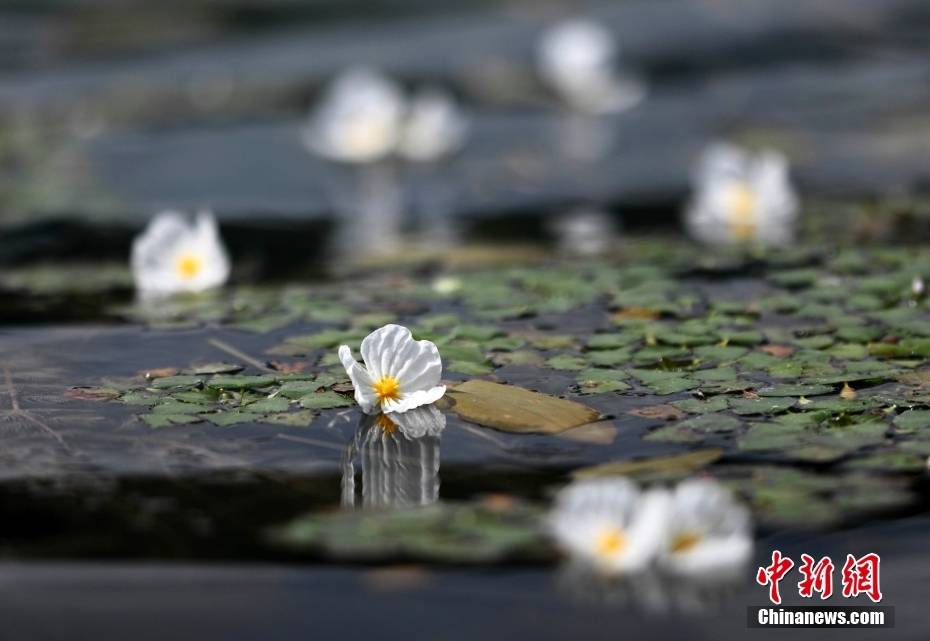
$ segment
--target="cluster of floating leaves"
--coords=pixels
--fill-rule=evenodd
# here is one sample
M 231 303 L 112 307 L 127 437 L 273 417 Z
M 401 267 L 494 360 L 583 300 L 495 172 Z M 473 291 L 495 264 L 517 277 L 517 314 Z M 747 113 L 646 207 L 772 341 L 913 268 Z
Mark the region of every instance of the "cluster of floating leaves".
M 553 550 L 544 543 L 539 526 L 543 511 L 525 503 L 492 497 L 475 503 L 441 503 L 428 506 L 387 511 L 341 512 L 299 518 L 271 533 L 270 538 L 281 546 L 302 554 L 322 549 L 334 558 L 351 561 L 367 561 L 404 559 L 459 564 L 485 564 L 503 561 L 539 561 L 553 558 Z
M 110 395 L 123 403 L 147 409 L 140 417 L 152 428 L 163 428 L 167 426 L 203 422 L 222 427 L 245 423 L 264 423 L 281 426 L 308 427 L 321 410 L 344 407 L 353 404 L 350 398 L 333 390 L 347 383 L 347 378 L 333 371 L 314 374 L 295 372 L 279 372 L 245 375 L 243 365 L 222 362 L 198 365 L 185 370 L 166 369 L 154 371 L 123 381 L 109 379 L 106 387 L 94 390 L 96 396 Z
M 237 373 L 220 367 L 188 369 L 115 390 L 118 399 L 146 407 L 144 419 L 155 428 L 199 420 L 223 426 L 244 422 L 310 426 L 319 410 L 350 405 L 349 390 L 334 353 L 339 344 L 355 344 L 374 326 L 400 321 L 439 346 L 448 378 L 467 381 L 451 388 L 446 406 L 467 421 L 506 432 L 557 433 L 609 416 L 636 415 L 647 439 L 687 450 L 682 454 L 642 460 L 624 460 L 575 471 L 577 475 L 623 474 L 647 481 L 671 481 L 704 469 L 745 497 L 762 526 L 832 525 L 905 507 L 915 501 L 914 484 L 923 474 L 930 451 L 930 332 L 926 300 L 914 280 L 930 277 L 930 256 L 907 248 L 829 252 L 801 248 L 705 256 L 687 248 L 647 242 L 628 246 L 618 260 L 467 270 L 443 274 L 401 269 L 343 283 L 340 288 L 299 286 L 271 290 L 241 289 L 179 303 L 157 322 L 215 324 L 271 334 L 267 357 L 305 364 L 306 372 Z M 335 517 L 310 516 L 293 534 L 306 545 L 329 549 L 335 534 L 378 516 L 349 513 Z M 519 388 L 554 377 L 565 385 L 544 390 L 573 400 L 562 400 Z

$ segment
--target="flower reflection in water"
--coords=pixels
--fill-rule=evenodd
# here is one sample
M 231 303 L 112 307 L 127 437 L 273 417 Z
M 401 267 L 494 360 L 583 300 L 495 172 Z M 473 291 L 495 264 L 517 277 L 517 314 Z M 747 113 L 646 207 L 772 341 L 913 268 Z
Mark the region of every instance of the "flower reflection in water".
M 439 87 L 428 86 L 409 93 L 398 81 L 374 69 L 357 67 L 345 70 L 335 78 L 311 113 L 301 132 L 303 143 L 309 151 L 325 159 L 355 169 L 355 187 L 350 190 L 338 190 L 330 196 L 336 209 L 345 214 L 336 243 L 337 256 L 388 255 L 397 252 L 402 245 L 402 228 L 409 222 L 408 183 L 407 168 L 397 161 L 423 167 L 441 161 L 461 150 L 467 140 L 468 118 L 453 95 Z M 429 228 L 429 239 L 434 241 L 455 237 L 447 217 L 427 216 L 420 226 Z M 449 203 L 433 202 L 428 209 L 448 210 Z M 448 193 L 435 200 L 448 200 Z
M 739 594 L 744 586 L 744 579 L 730 574 L 712 574 L 702 577 L 676 577 L 654 570 L 628 575 L 607 575 L 593 571 L 590 565 L 569 560 L 561 566 L 556 575 L 556 584 L 559 590 L 578 603 L 606 607 L 629 608 L 658 615 L 671 612 L 695 615 L 710 615 L 721 610 Z
M 558 217 L 551 227 L 558 242 L 558 251 L 565 256 L 584 258 L 602 256 L 610 253 L 616 246 L 619 238 L 616 220 L 609 213 L 595 208 L 579 207 L 566 212 Z
M 427 405 L 399 414 L 363 416 L 353 439 L 347 446 L 343 463 L 342 502 L 345 507 L 355 507 L 358 500 L 355 465 L 357 460 L 361 468 L 361 507 L 376 507 L 428 505 L 438 501 L 439 489 L 440 436 L 445 426 L 445 416 L 433 405 Z
M 646 95 L 646 84 L 638 77 L 624 68 L 619 60 L 619 45 L 616 37 L 605 24 L 585 18 L 563 20 L 540 35 L 537 50 L 537 66 L 540 77 L 559 97 L 566 108 L 564 117 L 558 120 L 557 140 L 558 149 L 568 159 L 580 162 L 591 162 L 604 158 L 612 150 L 616 136 L 616 124 L 600 117 L 624 112 L 639 104 Z

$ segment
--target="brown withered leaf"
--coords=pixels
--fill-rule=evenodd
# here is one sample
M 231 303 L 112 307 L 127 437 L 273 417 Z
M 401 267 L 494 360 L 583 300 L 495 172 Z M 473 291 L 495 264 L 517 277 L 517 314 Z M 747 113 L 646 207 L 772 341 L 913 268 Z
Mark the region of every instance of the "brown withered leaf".
M 269 366 L 276 371 L 290 374 L 303 372 L 307 366 L 307 361 L 302 361 L 284 362 L 275 360 L 268 363 Z
M 544 433 L 553 434 L 596 421 L 601 417 L 598 411 L 576 402 L 550 396 L 510 385 L 505 385 L 483 380 L 471 380 L 451 388 L 446 395 L 451 401 L 451 409 L 466 421 L 508 432 L 521 433 Z
M 630 476 L 642 481 L 651 481 L 674 480 L 685 477 L 705 467 L 718 460 L 723 454 L 723 450 L 719 448 L 706 448 L 671 456 L 665 456 L 654 458 L 612 462 L 576 470 L 573 474 L 573 478 L 594 478 L 608 476 Z
M 604 420 L 570 429 L 558 435 L 559 437 L 583 443 L 598 445 L 607 445 L 612 443 L 616 438 L 618 431 L 611 420 Z
M 786 358 L 790 356 L 794 353 L 795 349 L 794 346 L 773 344 L 774 345 L 766 345 L 759 348 L 762 351 L 776 358 Z
M 620 309 L 612 314 L 611 318 L 616 321 L 619 321 L 631 319 L 654 320 L 658 319 L 660 316 L 660 312 L 652 309 L 640 307 L 630 307 L 628 308 Z
M 643 407 L 628 411 L 627 414 L 653 419 L 670 421 L 684 418 L 687 414 L 673 405 L 667 404 L 656 405 Z
M 176 368 L 168 367 L 163 368 L 151 369 L 139 373 L 145 378 L 149 380 L 160 378 L 164 378 L 177 375 L 180 370 Z
M 65 396 L 76 399 L 101 401 L 102 400 L 110 400 L 120 397 L 120 391 L 111 388 L 93 387 L 73 387 L 65 391 Z

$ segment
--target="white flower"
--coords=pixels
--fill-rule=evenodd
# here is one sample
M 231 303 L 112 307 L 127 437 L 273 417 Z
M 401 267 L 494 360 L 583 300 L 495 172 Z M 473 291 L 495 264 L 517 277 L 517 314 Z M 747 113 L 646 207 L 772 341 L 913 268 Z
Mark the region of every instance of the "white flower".
M 136 287 L 144 295 L 164 295 L 182 292 L 197 292 L 223 285 L 229 276 L 230 262 L 219 235 L 216 221 L 210 212 L 200 212 L 193 223 L 179 212 L 167 211 L 157 215 L 133 242 L 131 256 L 131 265 Z
M 431 287 L 434 292 L 443 296 L 449 296 L 455 293 L 461 289 L 462 285 L 461 279 L 454 276 L 442 276 L 435 279 L 432 283 Z
M 754 155 L 740 148 L 725 144 L 717 144 L 709 148 L 702 156 L 693 177 L 695 194 L 687 210 L 686 220 L 689 230 L 696 239 L 710 244 L 756 242 L 767 245 L 779 245 L 787 243 L 793 238 L 798 209 L 798 199 L 789 181 L 786 158 L 777 152 L 769 151 Z
M 641 493 L 635 484 L 624 478 L 618 477 L 585 481 L 573 484 L 560 492 L 549 520 L 550 528 L 559 545 L 573 557 L 589 565 L 600 573 L 611 575 L 643 570 L 653 561 L 664 538 L 669 499 L 666 491 L 656 490 Z
M 356 362 L 349 347 L 345 345 L 340 346 L 338 354 L 355 388 L 355 398 L 365 413 L 401 413 L 434 402 L 445 394 L 445 386 L 440 385 L 442 365 L 436 344 L 426 340 L 414 341 L 409 329 L 392 323 L 370 333 L 361 343 L 361 353 L 365 368 Z
M 398 151 L 402 157 L 415 162 L 431 162 L 458 151 L 463 144 L 467 133 L 468 125 L 455 100 L 450 94 L 435 88 L 428 88 L 420 91 L 413 97 L 410 103 L 402 135 L 399 142 Z
M 736 502 L 729 491 L 712 479 L 696 479 L 682 482 L 673 492 L 670 517 L 660 557 L 661 564 L 669 571 L 676 574 L 707 579 L 732 575 L 746 563 L 751 555 L 753 545 L 750 518 L 747 510 Z
M 331 160 L 353 163 L 368 163 L 380 160 L 393 153 L 400 137 L 406 110 L 406 100 L 402 89 L 390 79 L 372 70 L 356 67 L 345 72 L 337 78 L 328 90 L 303 134 L 305 143 L 310 149 Z
M 645 94 L 644 86 L 637 79 L 618 73 L 613 66 L 618 48 L 614 36 L 600 23 L 585 19 L 574 19 L 561 22 L 543 34 L 540 40 L 537 54 L 540 74 L 572 107 L 581 111 L 596 114 L 614 113 L 631 107 L 640 101 Z

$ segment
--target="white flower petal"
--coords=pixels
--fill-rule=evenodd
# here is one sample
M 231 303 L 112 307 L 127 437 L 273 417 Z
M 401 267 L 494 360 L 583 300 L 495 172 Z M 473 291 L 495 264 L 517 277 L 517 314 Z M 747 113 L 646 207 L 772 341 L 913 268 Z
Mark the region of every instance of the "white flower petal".
M 720 580 L 735 574 L 745 566 L 752 556 L 753 546 L 752 538 L 748 536 L 732 536 L 730 537 L 706 540 L 685 554 L 679 554 L 663 557 L 663 565 L 666 570 L 678 575 L 699 578 L 710 581 Z
M 438 436 L 446 426 L 446 418 L 434 405 L 430 404 L 402 413 L 392 413 L 389 418 L 395 423 L 402 434 L 409 439 L 417 439 L 426 436 Z
M 339 358 L 352 382 L 354 389 L 355 400 L 366 414 L 376 413 L 378 411 L 376 394 L 373 389 L 373 382 L 370 373 L 357 362 L 352 355 L 351 350 L 347 345 L 341 345 L 338 351 Z
M 440 385 L 441 373 L 441 359 L 435 345 L 429 341 L 414 341 L 409 329 L 398 325 L 390 324 L 373 331 L 361 341 L 361 352 L 373 392 L 384 381 L 390 385 L 376 394 L 375 401 L 384 413 L 400 413 L 435 402 L 445 393 L 445 387 Z M 339 352 L 347 371 L 355 367 L 350 351 L 344 346 Z M 386 390 L 395 392 L 393 382 L 385 379 L 395 379 L 397 392 L 389 395 Z
M 640 497 L 639 489 L 627 479 L 618 477 L 592 480 L 572 484 L 558 493 L 549 521 L 549 528 L 557 542 L 565 551 L 591 565 L 609 573 L 623 572 L 627 568 L 641 565 L 640 543 L 631 540 L 631 527 L 635 519 Z M 596 548 L 598 535 L 606 531 L 616 531 L 627 538 L 626 545 L 620 553 L 605 558 Z
M 365 163 L 377 161 L 393 153 L 399 137 L 404 115 L 407 109 L 403 92 L 398 85 L 386 77 L 372 70 L 356 67 L 341 74 L 332 84 L 311 119 L 310 126 L 304 131 L 304 141 L 313 151 L 333 160 L 356 163 Z
M 752 551 L 751 523 L 748 511 L 734 500 L 732 494 L 717 482 L 710 479 L 696 479 L 680 483 L 673 495 L 670 522 L 660 557 L 663 566 L 676 574 L 693 575 L 729 574 L 748 560 Z M 694 543 L 685 549 L 674 549 L 676 540 L 682 536 L 693 537 Z
M 402 342 L 405 338 L 409 340 L 410 332 L 399 325 L 388 324 L 372 332 L 363 339 L 361 345 L 361 352 L 362 358 L 373 379 L 377 380 L 390 373 L 387 367 L 389 363 L 393 361 L 394 353 L 396 351 L 398 342 Z
M 441 379 L 442 367 L 441 357 L 435 344 L 427 340 L 415 341 L 411 338 L 400 345 L 393 361 L 385 372 L 396 378 L 400 385 L 402 393 L 406 394 L 433 389 L 439 385 Z
M 630 568 L 642 569 L 652 561 L 662 548 L 669 525 L 669 517 L 671 502 L 671 497 L 666 490 L 654 489 L 643 493 L 640 497 L 634 517 L 629 527 L 630 549 L 626 566 Z
M 444 395 L 446 390 L 445 386 L 438 386 L 425 390 L 420 390 L 404 395 L 397 401 L 389 401 L 384 404 L 383 410 L 387 413 L 402 413 L 422 406 L 431 404 L 437 401 Z
M 441 378 L 441 361 L 437 347 L 428 340 L 414 341 L 408 328 L 397 325 L 389 324 L 369 334 L 362 342 L 362 356 L 373 377 L 391 376 L 397 379 L 401 386 L 402 394 L 435 387 Z
M 693 173 L 694 195 L 686 210 L 686 224 L 691 234 L 699 241 L 714 244 L 752 241 L 767 245 L 784 245 L 792 240 L 799 208 L 798 199 L 791 185 L 784 156 L 772 150 L 755 155 L 732 145 L 718 143 L 708 148 L 701 157 Z M 748 195 L 741 200 L 737 194 L 736 202 L 742 201 L 750 210 L 740 215 L 734 208 L 734 196 L 740 189 Z M 751 199 L 747 204 L 746 197 Z
M 617 49 L 615 37 L 600 23 L 583 19 L 562 21 L 543 34 L 540 40 L 538 54 L 541 75 L 559 90 L 568 93 L 574 93 L 580 84 L 588 83 L 591 79 L 609 75 Z
M 230 261 L 218 233 L 216 222 L 210 212 L 202 212 L 193 225 L 179 212 L 167 211 L 156 216 L 142 233 L 133 241 L 131 265 L 137 289 L 145 296 L 170 294 L 180 292 L 198 292 L 225 284 L 230 271 Z M 178 263 L 186 257 L 196 260 L 196 271 L 186 276 L 179 272 Z
M 537 54 L 540 75 L 548 83 L 575 109 L 592 114 L 615 113 L 629 108 L 641 101 L 645 94 L 645 84 L 630 75 L 617 72 L 615 62 L 618 47 L 615 37 L 603 24 L 586 19 L 576 19 L 561 22 L 541 36 Z
M 399 145 L 399 153 L 408 160 L 419 162 L 430 162 L 458 151 L 464 142 L 468 126 L 466 121 L 453 97 L 447 93 L 435 88 L 420 90 L 412 99 Z

